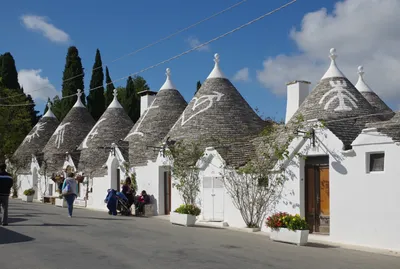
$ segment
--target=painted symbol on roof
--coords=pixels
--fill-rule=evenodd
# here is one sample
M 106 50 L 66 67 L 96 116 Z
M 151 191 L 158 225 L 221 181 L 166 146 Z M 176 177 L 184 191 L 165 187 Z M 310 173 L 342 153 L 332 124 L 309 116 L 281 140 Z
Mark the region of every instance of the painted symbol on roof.
M 106 118 L 102 118 L 97 122 L 88 135 L 87 135 L 82 143 L 82 147 L 83 149 L 88 148 L 87 143 L 88 141 L 92 139 L 97 135 L 98 135 L 98 127 L 100 123 L 106 120 Z
M 24 138 L 23 144 L 27 142 L 30 143 L 32 139 L 34 139 L 36 137 L 40 137 L 39 132 L 43 131 L 44 130 L 44 126 L 46 123 L 45 121 L 44 123 L 38 122 L 35 126 L 32 133 L 26 136 L 25 140 Z
M 146 110 L 143 115 L 144 116 L 141 116 L 135 129 L 134 130 L 134 131 L 127 135 L 125 139 L 126 139 L 131 136 L 136 135 L 144 136 L 144 134 L 143 133 L 139 131 L 139 129 L 141 126 L 141 125 L 146 117 L 149 111 L 152 109 L 158 108 L 160 106 L 153 106 L 157 98 L 155 98 L 151 104 Z
M 358 108 L 357 104 L 355 103 L 358 102 L 358 101 L 353 94 L 346 89 L 347 85 L 345 81 L 330 81 L 330 84 L 333 88 L 327 92 L 323 95 L 319 102 L 319 105 L 323 103 L 326 97 L 332 93 L 336 93 L 336 95 L 329 99 L 327 103 L 325 105 L 323 110 L 327 110 L 331 104 L 331 103 L 337 99 L 339 102 L 338 106 L 333 110 L 336 111 L 352 111 L 352 107 L 346 105 L 345 100 L 348 100 L 350 103 L 354 108 Z
M 214 98 L 216 102 L 217 102 L 221 100 L 222 96 L 224 96 L 224 94 L 214 91 L 212 91 L 216 94 L 204 95 L 198 98 L 196 97 L 193 98 L 195 101 L 192 108 L 192 111 L 195 111 L 199 106 L 204 104 L 208 101 L 208 105 L 198 111 L 190 116 L 189 118 L 185 119 L 185 113 L 183 112 L 182 116 L 181 127 L 197 115 L 206 111 L 213 106 L 214 102 Z
M 54 134 L 56 137 L 55 144 L 57 148 L 61 148 L 60 147 L 64 140 L 64 135 L 66 126 L 71 124 L 72 123 L 68 122 L 67 123 L 59 125 L 56 130 Z

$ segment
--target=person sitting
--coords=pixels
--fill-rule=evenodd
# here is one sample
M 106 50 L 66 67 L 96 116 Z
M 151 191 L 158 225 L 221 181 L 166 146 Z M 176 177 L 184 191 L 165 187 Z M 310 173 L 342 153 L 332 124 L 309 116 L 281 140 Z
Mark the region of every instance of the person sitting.
M 129 177 L 127 177 L 121 191 L 127 198 L 129 202 L 129 206 L 132 206 L 130 205 L 134 204 L 134 200 L 135 192 L 133 188 L 131 187 L 132 183 L 131 178 Z
M 104 201 L 106 204 L 107 202 L 107 207 L 109 210 L 108 214 L 111 215 L 116 216 L 117 214 L 117 193 L 114 189 L 110 189 L 109 188 L 108 193 Z
M 145 213 L 144 211 L 144 207 L 145 205 L 150 203 L 150 195 L 149 197 L 144 189 L 141 193 L 141 195 L 138 200 L 138 211 L 140 214 L 144 214 Z

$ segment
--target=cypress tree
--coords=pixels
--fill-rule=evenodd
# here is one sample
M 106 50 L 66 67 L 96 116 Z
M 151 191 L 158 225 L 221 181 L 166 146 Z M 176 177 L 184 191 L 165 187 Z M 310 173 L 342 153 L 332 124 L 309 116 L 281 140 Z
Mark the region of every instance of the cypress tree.
M 27 106 L 27 109 L 30 116 L 32 126 L 36 125 L 40 118 L 40 116 L 38 116 L 39 111 L 35 110 L 35 105 L 31 105 L 32 106 Z M 26 99 L 28 103 L 32 103 L 34 104 L 34 102 L 31 96 L 31 95 L 28 94 L 26 97 Z M 22 90 L 23 92 L 23 89 Z
M 2 81 L 4 88 L 10 89 L 12 90 L 16 90 L 21 93 L 19 82 L 18 84 L 18 74 L 13 56 L 8 52 L 7 52 L 1 56 L 1 69 L 0 67 L 1 72 L 0 76 L 2 77 Z
M 143 77 L 139 76 L 135 76 L 133 79 L 133 82 L 137 93 L 143 91 L 151 90 L 150 89 L 150 87 L 148 86 L 146 81 Z
M 90 91 L 87 100 L 87 107 L 93 118 L 97 121 L 105 111 L 105 100 L 103 82 L 104 84 L 104 76 L 100 51 L 97 49 L 96 51 L 95 62 L 93 66 L 92 76 L 90 84 Z
M 84 91 L 84 72 L 78 50 L 74 45 L 68 48 L 65 67 L 63 74 L 62 93 L 63 97 L 72 95 L 77 93 L 77 90 L 80 89 Z M 77 99 L 77 95 L 67 98 L 61 100 L 61 106 L 59 118 L 60 121 L 63 120 L 66 115 L 73 106 Z M 81 100 L 83 104 L 86 104 L 85 96 L 84 92 L 81 96 Z
M 140 116 L 140 101 L 133 79 L 129 75 L 125 89 L 124 103 L 123 106 L 126 112 L 131 119 L 134 123 L 137 121 Z
M 114 83 L 113 85 L 112 80 L 109 73 L 108 67 L 106 67 L 106 85 L 105 102 L 105 107 L 108 107 L 111 102 L 112 102 L 113 98 L 113 91 L 115 88 Z M 119 95 L 118 93 L 118 97 L 119 99 Z
M 197 88 L 195 92 L 195 95 L 197 93 L 201 86 L 202 85 L 200 81 L 198 81 L 197 84 Z

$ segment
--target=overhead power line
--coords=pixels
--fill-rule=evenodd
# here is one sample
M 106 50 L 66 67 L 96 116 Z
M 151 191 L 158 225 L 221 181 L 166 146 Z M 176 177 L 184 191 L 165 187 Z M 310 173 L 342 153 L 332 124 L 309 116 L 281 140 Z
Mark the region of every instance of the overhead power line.
M 145 68 L 139 71 L 120 78 L 104 84 L 100 86 L 89 89 L 89 92 L 96 89 L 103 87 L 127 78 L 131 76 L 137 75 L 146 71 L 152 69 L 161 65 L 179 58 L 209 44 L 229 35 L 236 32 L 261 20 L 268 16 L 273 14 L 293 4 L 299 0 L 293 0 L 277 8 L 258 17 L 234 29 L 216 37 L 193 48 L 185 51 L 172 57 L 158 63 Z M 67 96 L 62 97 L 60 100 L 76 96 L 78 94 L 72 94 Z M 0 105 L 1 106 L 19 106 L 19 104 L 15 104 L 13 105 Z M 21 106 L 25 106 L 28 104 L 21 104 Z M 31 105 L 35 105 L 32 102 Z
M 156 41 L 136 50 L 115 59 L 109 63 L 113 63 L 125 58 L 132 56 L 138 53 L 139 52 L 163 42 L 164 41 L 168 40 L 175 36 L 199 25 L 209 20 L 235 8 L 249 0 L 243 0 L 231 6 L 208 17 L 188 26 L 177 31 Z M 64 82 L 69 81 L 84 75 L 84 73 L 82 73 L 69 78 L 62 81 Z M 18 94 L 11 96 L 3 98 L 0 98 L 0 100 L 8 99 L 26 94 L 24 93 L 22 94 Z M 92 69 L 92 72 L 96 70 L 104 67 L 108 65 L 107 64 L 103 64 L 103 65 Z M 43 88 L 36 89 L 29 92 L 28 94 L 45 89 L 47 87 L 41 87 Z

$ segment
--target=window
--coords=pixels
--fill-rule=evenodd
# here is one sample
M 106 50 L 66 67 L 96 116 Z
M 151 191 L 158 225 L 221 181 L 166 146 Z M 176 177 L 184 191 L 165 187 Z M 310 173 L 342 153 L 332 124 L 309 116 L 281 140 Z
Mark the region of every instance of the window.
M 384 161 L 385 153 L 370 153 L 369 156 L 369 163 L 368 172 L 384 171 Z

